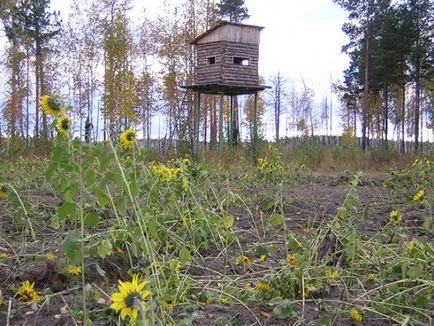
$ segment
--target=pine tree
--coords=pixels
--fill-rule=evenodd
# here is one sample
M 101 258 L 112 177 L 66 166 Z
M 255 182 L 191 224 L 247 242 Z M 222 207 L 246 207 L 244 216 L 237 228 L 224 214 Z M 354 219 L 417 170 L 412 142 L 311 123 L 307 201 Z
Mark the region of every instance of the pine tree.
M 50 0 L 23 0 L 18 2 L 11 10 L 10 19 L 10 23 L 6 28 L 7 34 L 9 38 L 22 38 L 31 45 L 32 53 L 35 58 L 34 62 L 35 68 L 35 135 L 37 138 L 40 130 L 39 125 L 39 103 L 40 95 L 46 92 L 45 72 L 44 65 L 47 54 L 50 50 L 48 42 L 61 33 L 61 22 L 58 17 L 59 13 L 55 12 L 49 12 Z M 45 138 L 47 135 L 47 119 L 45 114 L 42 114 L 43 134 Z
M 228 19 L 230 22 L 239 23 L 249 18 L 248 9 L 244 5 L 245 0 L 221 0 L 217 5 L 218 13 L 221 19 Z

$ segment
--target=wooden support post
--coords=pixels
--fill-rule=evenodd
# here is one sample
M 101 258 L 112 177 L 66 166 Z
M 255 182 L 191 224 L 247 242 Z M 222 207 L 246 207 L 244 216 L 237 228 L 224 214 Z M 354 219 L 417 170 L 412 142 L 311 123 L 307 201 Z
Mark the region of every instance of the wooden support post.
M 253 133 L 252 148 L 254 165 L 258 164 L 257 163 L 258 147 L 258 135 L 257 120 L 257 116 L 258 96 L 258 92 L 256 91 L 254 95 L 254 101 L 253 120 Z
M 233 118 L 234 100 L 234 96 L 231 95 L 229 120 L 228 137 L 229 146 L 232 147 L 233 145 Z
M 194 159 L 199 162 L 199 145 L 200 145 L 199 141 L 199 137 L 200 131 L 199 133 L 200 119 L 200 99 L 201 95 L 199 91 L 197 91 L 196 94 L 196 105 L 195 124 L 195 128 L 194 126 L 195 134 L 195 139 L 194 152 L 193 150 L 194 155 Z
M 219 119 L 219 144 L 220 158 L 222 158 L 223 154 L 224 143 L 223 130 L 223 112 L 224 98 L 224 94 L 222 91 L 220 94 Z

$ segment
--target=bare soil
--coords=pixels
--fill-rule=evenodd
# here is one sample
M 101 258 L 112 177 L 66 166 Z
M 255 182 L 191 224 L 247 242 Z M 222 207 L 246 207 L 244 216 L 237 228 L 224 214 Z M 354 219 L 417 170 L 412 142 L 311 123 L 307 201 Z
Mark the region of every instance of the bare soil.
M 25 237 L 21 234 L 21 228 L 8 213 L 6 201 L 0 198 L 0 252 L 8 254 L 8 258 L 0 261 L 0 290 L 4 301 L 0 308 L 0 325 L 5 325 L 8 317 L 10 325 L 76 325 L 71 315 L 80 320 L 79 308 L 82 301 L 80 282 L 72 283 L 55 262 L 46 262 L 45 256 L 50 250 L 59 255 L 60 235 L 66 235 L 66 229 L 61 232 L 50 227 L 50 218 L 55 212 L 61 201 L 51 191 L 33 190 L 22 193 L 23 198 L 29 202 L 33 208 L 32 219 L 36 233 L 37 242 L 32 242 L 29 236 Z M 254 264 L 248 271 L 227 259 L 240 252 L 238 246 L 234 245 L 229 248 L 229 253 L 225 256 L 214 246 L 201 250 L 187 271 L 195 280 L 211 280 L 217 284 L 219 280 L 232 279 L 236 282 L 250 282 L 266 274 L 277 261 L 285 257 L 285 252 L 280 235 L 283 229 L 269 230 L 258 227 L 262 220 L 273 213 L 273 207 L 267 207 L 267 201 L 275 192 L 275 185 L 254 183 L 251 187 L 234 189 L 242 198 L 246 198 L 244 205 L 236 204 L 229 207 L 236 220 L 235 227 L 239 241 L 244 250 L 248 251 L 252 244 L 263 243 L 272 244 L 274 250 L 270 252 L 267 261 L 262 264 Z M 330 291 L 327 297 L 296 302 L 297 317 L 282 320 L 272 316 L 270 307 L 246 307 L 236 302 L 226 305 L 215 302 L 211 304 L 198 303 L 185 308 L 175 309 L 174 315 L 191 317 L 194 325 L 256 325 L 260 323 L 264 325 L 317 325 L 322 306 L 339 308 L 342 297 L 341 291 Z M 314 176 L 302 185 L 284 187 L 284 216 L 287 230 L 302 237 L 311 228 L 316 228 L 336 214 L 336 209 L 341 206 L 348 192 L 349 177 L 337 176 Z M 369 239 L 388 222 L 390 211 L 399 207 L 405 218 L 404 223 L 410 238 L 422 236 L 423 210 L 416 206 L 406 205 L 402 198 L 391 197 L 383 186 L 381 176 L 363 179 L 357 191 L 358 197 L 357 208 L 363 217 L 356 226 L 365 239 Z M 97 258 L 87 261 L 86 280 L 102 289 L 108 284 L 116 284 L 117 279 L 126 277 L 127 266 L 123 255 L 115 254 L 105 259 Z M 54 294 L 42 305 L 25 304 L 15 299 L 14 292 L 24 280 L 32 280 L 39 292 Z M 88 308 L 95 325 L 116 325 L 116 318 L 108 307 L 110 300 L 101 291 L 101 300 L 96 303 L 90 303 Z M 367 313 L 361 325 L 392 325 L 391 320 Z M 340 317 L 333 321 L 333 325 L 353 325 L 349 317 Z M 94 266 L 95 261 L 107 275 L 102 277 Z M 12 308 L 8 313 L 9 302 Z

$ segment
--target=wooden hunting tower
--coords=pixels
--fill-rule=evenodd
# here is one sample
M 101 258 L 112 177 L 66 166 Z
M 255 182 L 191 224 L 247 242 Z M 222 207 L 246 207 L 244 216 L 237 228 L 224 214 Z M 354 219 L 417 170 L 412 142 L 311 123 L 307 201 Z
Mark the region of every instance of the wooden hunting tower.
M 259 90 L 263 90 L 265 87 L 259 85 L 258 68 L 260 32 L 264 27 L 229 22 L 221 22 L 200 35 L 189 43 L 196 46 L 197 60 L 194 84 L 187 87 L 206 93 L 219 94 L 223 91 L 227 95 L 249 94 Z
M 253 131 L 253 137 L 251 141 L 253 145 L 254 160 L 256 160 L 256 146 L 258 138 L 258 133 L 256 120 L 257 116 L 257 105 L 258 93 L 268 87 L 259 84 L 258 65 L 259 54 L 260 32 L 265 27 L 229 22 L 221 22 L 194 39 L 190 44 L 195 45 L 197 58 L 194 81 L 193 85 L 180 86 L 195 92 L 195 143 L 193 147 L 193 155 L 198 159 L 199 150 L 200 104 L 201 94 L 209 94 L 220 95 L 219 124 L 219 145 L 221 154 L 224 142 L 223 135 L 223 108 L 224 96 L 231 95 L 230 126 L 228 133 L 228 145 L 233 144 L 233 124 L 238 108 L 234 107 L 232 98 L 237 95 L 254 94 Z

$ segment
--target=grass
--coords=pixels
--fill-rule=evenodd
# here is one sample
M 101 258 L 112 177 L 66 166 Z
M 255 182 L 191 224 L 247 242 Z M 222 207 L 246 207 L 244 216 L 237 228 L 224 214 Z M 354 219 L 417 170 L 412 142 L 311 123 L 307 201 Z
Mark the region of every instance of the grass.
M 137 310 L 137 325 L 210 325 L 229 325 L 314 323 L 320 325 L 359 323 L 382 325 L 397 324 L 422 325 L 432 323 L 434 258 L 432 213 L 434 170 L 430 161 L 388 151 L 361 152 L 355 149 L 332 149 L 319 145 L 304 146 L 288 151 L 274 145 L 264 146 L 260 153 L 261 164 L 255 167 L 248 152 L 238 149 L 228 150 L 222 163 L 215 154 L 206 155 L 201 164 L 182 158 L 161 162 L 151 161 L 159 155 L 136 148 L 129 152 L 116 143 L 89 145 L 59 137 L 50 151 L 49 159 L 10 157 L 0 168 L 0 182 L 6 185 L 7 195 L 1 198 L 0 265 L 0 320 L 2 324 L 51 323 L 59 320 L 96 325 L 129 324 L 132 310 Z M 111 295 L 117 291 L 118 280 L 128 281 L 136 274 L 152 295 L 133 305 L 135 296 L 126 296 L 129 307 L 124 321 L 111 307 Z M 41 298 L 38 302 L 22 301 L 15 295 L 24 281 L 32 282 Z M 74 275 L 68 272 L 70 265 L 82 269 Z M 422 190 L 425 196 L 414 201 L 414 195 Z M 47 253 L 54 253 L 55 258 L 48 259 Z

